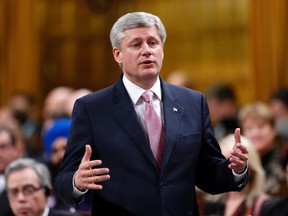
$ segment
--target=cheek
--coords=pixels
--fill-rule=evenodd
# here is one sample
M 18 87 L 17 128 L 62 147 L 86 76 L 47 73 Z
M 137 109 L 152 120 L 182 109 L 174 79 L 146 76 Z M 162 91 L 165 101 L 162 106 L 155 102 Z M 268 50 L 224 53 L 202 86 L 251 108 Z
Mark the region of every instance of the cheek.
M 17 212 L 18 206 L 16 202 L 14 201 L 9 201 L 9 203 L 11 207 L 11 209 L 14 211 L 12 212 Z
M 271 131 L 269 131 L 268 133 L 267 131 L 266 138 L 267 142 L 271 144 L 269 145 L 274 145 L 275 133 Z
M 164 60 L 164 55 L 163 51 L 159 51 L 157 54 L 157 58 L 162 65 L 163 58 Z
M 243 129 L 242 131 L 244 136 L 245 136 L 250 139 L 253 137 L 253 134 L 256 134 L 252 132 L 252 130 Z
M 59 158 L 63 158 L 65 153 L 65 150 L 63 150 L 59 152 Z
M 31 202 L 30 202 L 34 212 L 42 212 L 45 208 L 46 207 L 47 199 L 45 195 L 44 194 L 42 195 L 41 193 L 41 196 L 36 197 L 31 200 Z

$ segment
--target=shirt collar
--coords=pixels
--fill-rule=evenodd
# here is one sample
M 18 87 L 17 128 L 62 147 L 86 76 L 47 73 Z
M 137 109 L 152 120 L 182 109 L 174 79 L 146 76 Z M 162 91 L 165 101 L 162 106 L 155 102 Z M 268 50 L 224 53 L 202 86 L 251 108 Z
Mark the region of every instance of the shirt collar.
M 51 212 L 51 209 L 47 206 L 45 208 L 42 216 L 48 216 L 50 210 Z
M 146 90 L 136 85 L 126 78 L 125 74 L 124 73 L 123 79 L 123 83 L 134 105 L 135 105 L 141 96 Z M 160 80 L 158 75 L 155 83 L 150 90 L 154 92 L 161 102 L 162 97 L 161 90 Z

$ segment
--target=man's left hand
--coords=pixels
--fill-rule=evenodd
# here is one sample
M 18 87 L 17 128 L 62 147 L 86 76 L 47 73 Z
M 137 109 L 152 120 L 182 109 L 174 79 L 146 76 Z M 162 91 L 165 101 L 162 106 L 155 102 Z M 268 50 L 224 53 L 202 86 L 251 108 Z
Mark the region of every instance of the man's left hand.
M 231 153 L 231 157 L 229 159 L 231 163 L 230 163 L 228 167 L 233 170 L 234 170 L 234 172 L 238 174 L 242 174 L 244 172 L 247 165 L 248 157 L 248 151 L 246 147 L 241 143 L 241 139 L 240 128 L 236 128 L 234 133 L 235 141 L 235 143 L 233 149 Z

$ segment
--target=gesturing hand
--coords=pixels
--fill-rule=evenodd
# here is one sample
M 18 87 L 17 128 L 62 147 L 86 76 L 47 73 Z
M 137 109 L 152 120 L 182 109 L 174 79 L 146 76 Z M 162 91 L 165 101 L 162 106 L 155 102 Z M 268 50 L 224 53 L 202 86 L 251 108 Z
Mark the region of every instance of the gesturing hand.
M 234 170 L 235 173 L 239 174 L 243 173 L 246 167 L 248 159 L 248 151 L 246 147 L 241 143 L 241 139 L 240 130 L 238 127 L 234 132 L 235 142 L 233 149 L 231 153 L 230 161 L 229 168 Z
M 90 160 L 92 154 L 92 150 L 90 145 L 86 145 L 85 148 L 85 153 L 79 166 L 79 167 L 74 176 L 74 183 L 77 189 L 81 191 L 84 191 L 90 189 L 98 190 L 102 190 L 103 186 L 97 183 L 99 183 L 110 179 L 109 170 L 108 168 L 97 168 L 97 166 L 101 166 L 102 162 L 101 160 Z

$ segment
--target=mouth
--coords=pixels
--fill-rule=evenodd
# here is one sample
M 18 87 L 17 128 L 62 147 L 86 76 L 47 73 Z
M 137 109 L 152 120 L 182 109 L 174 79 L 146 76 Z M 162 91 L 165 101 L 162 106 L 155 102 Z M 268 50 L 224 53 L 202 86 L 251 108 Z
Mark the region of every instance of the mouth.
M 150 60 L 145 60 L 141 62 L 140 65 L 142 65 L 146 67 L 150 67 L 150 66 L 154 65 L 154 61 Z
M 23 215 L 28 212 L 29 212 L 29 209 L 27 208 L 21 207 L 23 208 L 19 208 L 17 212 L 21 214 L 22 215 Z

